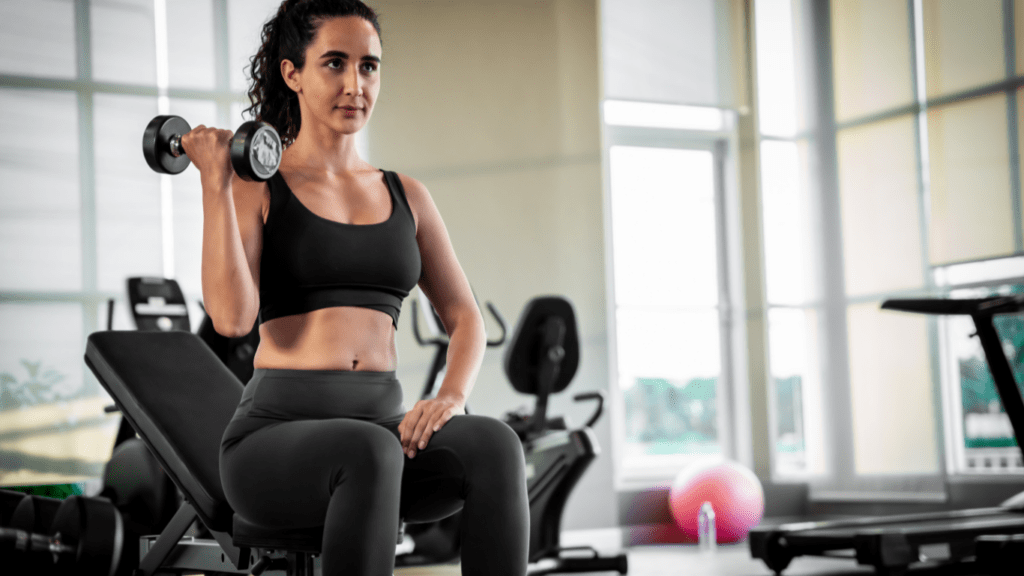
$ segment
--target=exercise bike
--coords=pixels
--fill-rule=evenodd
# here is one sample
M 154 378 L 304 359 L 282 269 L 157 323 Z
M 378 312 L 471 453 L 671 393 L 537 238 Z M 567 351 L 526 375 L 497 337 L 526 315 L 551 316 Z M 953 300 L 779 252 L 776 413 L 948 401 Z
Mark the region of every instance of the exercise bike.
M 577 323 L 571 302 L 562 296 L 536 297 L 528 303 L 520 317 L 504 357 L 503 366 L 509 381 L 518 392 L 537 396 L 533 412 L 523 409 L 506 413 L 501 419 L 516 432 L 523 444 L 530 510 L 529 571 L 532 575 L 613 570 L 623 574 L 628 573 L 628 560 L 625 554 L 603 557 L 591 546 L 563 547 L 560 543 L 562 513 L 572 490 L 599 452 L 599 445 L 591 428 L 602 415 L 604 395 L 599 391 L 576 394 L 575 401 L 597 400 L 597 407 L 584 426 L 573 430 L 563 416 L 547 417 L 548 396 L 565 390 L 575 375 L 580 357 Z M 424 398 L 432 393 L 438 375 L 445 365 L 447 340 L 439 327 L 431 340 L 424 340 L 419 333 L 418 321 L 414 313 L 414 333 L 419 344 L 439 346 L 425 386 Z M 421 292 L 420 299 L 430 326 L 440 326 L 436 313 Z M 496 309 L 488 302 L 488 307 L 501 326 L 503 341 L 505 325 Z M 451 532 L 457 539 L 457 529 Z
M 603 557 L 591 546 L 563 547 L 560 543 L 562 513 L 573 488 L 599 453 L 599 446 L 592 427 L 602 415 L 604 396 L 600 391 L 575 394 L 574 401 L 597 400 L 597 407 L 586 423 L 578 429 L 572 429 L 564 417 L 547 417 L 548 397 L 564 390 L 571 382 L 579 366 L 580 350 L 575 312 L 569 299 L 557 296 L 532 298 L 521 314 L 503 362 L 506 375 L 516 391 L 538 397 L 532 414 L 521 410 L 505 414 L 503 419 L 519 436 L 524 446 L 531 523 L 529 553 L 532 574 L 602 571 L 628 572 L 628 560 L 625 554 Z

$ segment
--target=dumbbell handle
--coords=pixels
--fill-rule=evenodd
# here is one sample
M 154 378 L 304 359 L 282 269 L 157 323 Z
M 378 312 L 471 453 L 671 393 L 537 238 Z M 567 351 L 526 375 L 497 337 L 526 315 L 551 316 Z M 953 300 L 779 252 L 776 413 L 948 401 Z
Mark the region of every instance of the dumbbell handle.
M 0 541 L 6 541 L 13 542 L 16 550 L 35 552 L 41 551 L 50 552 L 56 557 L 61 554 L 74 554 L 76 549 L 62 542 L 60 533 L 53 535 L 38 534 L 16 529 L 0 527 Z
M 264 122 L 249 121 L 242 124 L 232 137 L 230 145 L 231 165 L 237 175 L 246 181 L 264 182 L 276 173 L 280 163 L 283 147 L 279 134 L 271 125 Z M 192 129 L 182 117 L 162 115 L 153 118 L 143 133 L 142 151 L 147 163 L 155 171 L 162 174 L 177 174 L 182 172 L 191 162 L 182 146 L 182 137 Z
M 176 134 L 170 138 L 168 143 L 169 145 L 169 152 L 173 157 L 177 158 L 185 154 L 184 150 L 181 143 L 182 135 Z

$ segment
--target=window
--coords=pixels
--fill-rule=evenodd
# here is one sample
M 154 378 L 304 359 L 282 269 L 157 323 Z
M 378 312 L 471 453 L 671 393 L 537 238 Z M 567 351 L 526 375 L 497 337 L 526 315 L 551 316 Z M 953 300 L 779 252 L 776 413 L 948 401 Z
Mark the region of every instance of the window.
M 779 478 L 816 477 L 811 498 L 850 497 L 943 498 L 942 474 L 978 471 L 1021 471 L 1007 444 L 1005 416 L 991 400 L 992 384 L 979 377 L 980 349 L 970 342 L 964 319 L 927 317 L 881 311 L 882 300 L 904 297 L 965 297 L 1019 290 L 1024 275 L 1020 159 L 1022 66 L 1018 54 L 1024 42 L 1024 5 L 1020 2 L 978 0 L 967 10 L 956 0 L 893 2 L 885 0 L 757 0 L 756 21 L 762 196 L 772 392 L 773 472 Z M 999 325 L 1010 349 L 1017 338 L 1019 319 L 1007 318 Z
M 124 301 L 126 276 L 149 275 L 177 277 L 191 304 L 190 314 L 198 322 L 201 291 L 199 275 L 202 212 L 198 173 L 193 169 L 173 178 L 149 171 L 139 150 L 143 128 L 158 113 L 180 114 L 193 125 L 237 126 L 245 100 L 241 70 L 245 54 L 254 52 L 260 24 L 279 1 L 217 0 L 7 0 L 0 26 L 0 130 L 5 136 L 0 152 L 0 333 L 0 449 L 11 455 L 0 468 L 0 485 L 75 483 L 99 477 L 110 452 L 119 419 L 101 411 L 110 401 L 81 360 L 87 334 L 106 327 L 106 300 L 118 299 L 114 328 L 132 328 Z
M 1002 406 L 972 321 L 969 317 L 952 316 L 943 318 L 938 327 L 943 361 L 941 369 L 945 394 L 946 430 L 950 455 L 948 469 L 951 473 L 972 474 L 1024 473 L 1024 463 L 1009 420 Z M 1024 293 L 1024 258 L 1017 257 L 936 268 L 934 275 L 936 283 L 950 291 L 951 298 L 981 298 Z M 994 324 L 1019 387 L 1024 395 L 1024 314 L 1005 314 L 994 317 Z
M 604 118 L 609 145 L 607 151 L 610 218 L 610 245 L 614 318 L 616 421 L 620 427 L 615 434 L 618 484 L 662 480 L 677 473 L 681 465 L 694 457 L 729 454 L 728 379 L 730 362 L 727 291 L 724 269 L 723 196 L 723 171 L 727 116 L 718 109 L 616 101 L 604 103 Z
M 825 318 L 820 272 L 823 256 L 820 238 L 824 232 L 814 184 L 810 179 L 811 141 L 806 131 L 809 121 L 806 104 L 807 81 L 798 66 L 800 3 L 785 1 L 757 2 L 755 16 L 760 144 L 761 187 L 765 281 L 768 308 L 769 410 L 775 475 L 796 476 L 824 472 L 826 464 L 825 419 L 820 357 Z

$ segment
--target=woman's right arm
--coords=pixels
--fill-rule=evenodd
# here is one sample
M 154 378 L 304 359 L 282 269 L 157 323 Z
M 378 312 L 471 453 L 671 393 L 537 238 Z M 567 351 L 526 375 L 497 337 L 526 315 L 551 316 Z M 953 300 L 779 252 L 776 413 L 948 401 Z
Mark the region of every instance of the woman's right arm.
M 189 157 L 200 171 L 203 191 L 202 287 L 204 306 L 217 332 L 228 337 L 243 336 L 251 331 L 259 310 L 259 271 L 264 215 L 269 208 L 269 190 L 266 183 L 248 182 L 235 175 L 230 164 L 230 131 L 207 128 L 200 126 L 182 138 L 182 144 Z

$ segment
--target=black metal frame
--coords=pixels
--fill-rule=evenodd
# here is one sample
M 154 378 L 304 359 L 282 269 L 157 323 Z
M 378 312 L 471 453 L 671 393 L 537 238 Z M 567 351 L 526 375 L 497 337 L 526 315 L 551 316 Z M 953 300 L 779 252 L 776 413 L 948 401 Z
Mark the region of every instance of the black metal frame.
M 230 534 L 220 531 L 209 531 L 214 538 L 197 538 L 184 535 L 199 517 L 192 505 L 185 501 L 171 521 L 160 535 L 145 536 L 139 541 L 141 562 L 132 576 L 152 576 L 169 570 L 200 571 L 207 573 L 235 574 L 244 575 L 261 573 L 267 576 L 282 574 L 290 576 L 312 576 L 320 574 L 320 564 L 319 557 L 310 553 L 234 546 Z M 260 570 L 260 562 L 266 570 Z

